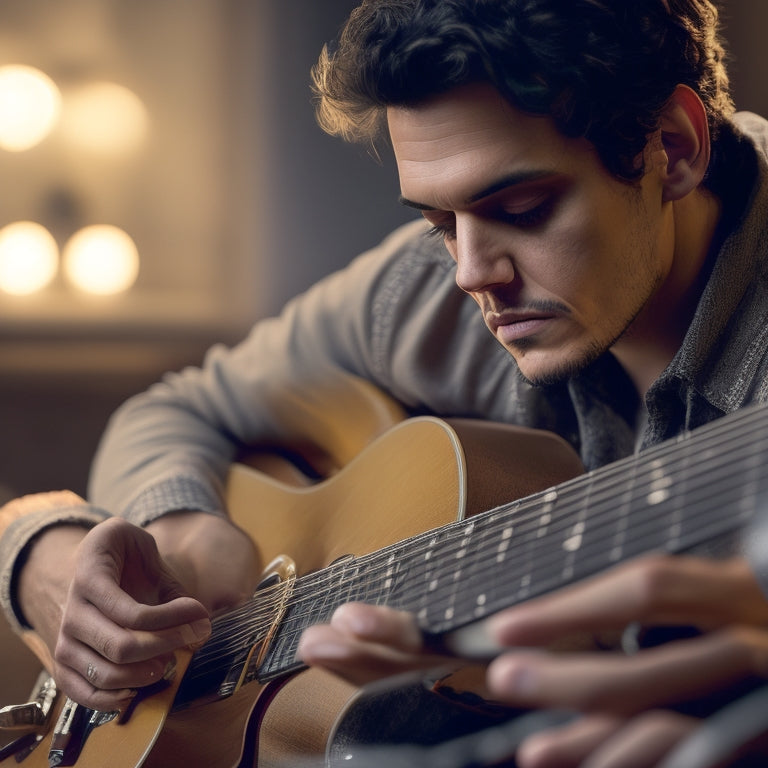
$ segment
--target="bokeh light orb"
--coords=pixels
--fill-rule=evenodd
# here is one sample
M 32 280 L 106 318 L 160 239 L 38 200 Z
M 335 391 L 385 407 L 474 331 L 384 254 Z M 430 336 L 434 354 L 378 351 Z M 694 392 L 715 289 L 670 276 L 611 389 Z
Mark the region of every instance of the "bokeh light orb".
M 57 273 L 59 258 L 58 246 L 54 238 L 46 228 L 36 222 L 28 221 L 19 221 L 7 225 L 0 230 L 0 290 L 13 295 L 28 295 L 41 290 L 51 283 Z
M 59 119 L 61 108 L 61 97 L 58 87 L 46 74 L 36 68 L 24 65 L 8 65 L 0 67 L 0 147 L 6 150 L 15 152 L 27 150 L 41 142 L 50 132 Z
M 66 277 L 72 285 L 87 293 L 99 295 L 108 295 L 120 293 L 130 288 L 137 278 L 139 271 L 139 252 L 133 240 L 123 229 L 109 225 L 92 225 L 79 230 L 68 241 L 63 250 L 63 269 Z

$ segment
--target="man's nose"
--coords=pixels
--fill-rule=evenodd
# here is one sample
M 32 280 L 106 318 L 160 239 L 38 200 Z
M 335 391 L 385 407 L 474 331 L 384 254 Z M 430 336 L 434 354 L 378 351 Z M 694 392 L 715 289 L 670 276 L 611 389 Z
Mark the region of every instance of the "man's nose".
M 515 277 L 515 270 L 513 260 L 507 246 L 500 237 L 493 224 L 473 217 L 464 218 L 457 216 L 456 225 L 455 257 L 457 265 L 456 283 L 461 289 L 469 293 L 482 291 L 492 286 L 511 284 Z

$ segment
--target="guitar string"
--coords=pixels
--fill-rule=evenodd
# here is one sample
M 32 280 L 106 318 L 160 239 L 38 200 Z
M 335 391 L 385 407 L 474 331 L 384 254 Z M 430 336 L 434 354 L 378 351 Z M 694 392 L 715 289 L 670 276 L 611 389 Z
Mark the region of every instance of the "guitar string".
M 593 492 L 589 501 L 589 515 L 585 522 L 590 536 L 584 539 L 586 544 L 594 544 L 601 554 L 601 560 L 605 561 L 605 552 L 609 551 L 603 542 L 622 530 L 616 529 L 617 507 L 615 496 L 603 494 L 603 499 L 598 498 Z M 565 541 L 567 535 L 572 529 L 573 517 L 569 517 L 555 534 L 538 543 L 537 552 L 531 548 L 537 546 L 537 542 L 530 539 L 530 531 L 516 527 L 519 534 L 518 542 L 521 547 L 529 549 L 528 560 L 537 560 L 536 564 L 540 570 L 543 558 L 539 556 L 543 548 L 544 553 L 551 552 L 552 560 L 559 562 L 569 554 L 560 547 L 550 548 L 550 538 Z M 642 519 L 632 521 L 632 528 L 623 532 L 626 538 L 627 533 L 636 537 L 646 535 L 647 531 L 654 532 L 658 530 L 657 518 L 662 518 L 667 522 L 669 508 L 663 504 L 655 507 L 646 507 Z M 589 551 L 583 546 L 577 551 L 582 563 L 586 562 L 585 554 Z M 479 549 L 489 554 L 486 543 L 482 541 L 477 545 Z M 627 514 L 632 512 L 632 501 L 624 505 L 628 509 Z M 470 567 L 475 563 L 484 563 L 483 558 L 470 563 Z M 700 509 L 700 514 L 707 514 L 708 509 Z M 605 525 L 606 515 L 610 516 L 609 524 Z M 559 526 L 550 524 L 550 532 Z M 495 544 L 495 537 L 491 537 L 490 541 Z
M 600 528 L 600 522 L 594 519 L 594 516 L 590 514 L 589 522 L 592 527 Z M 610 513 L 612 520 L 615 519 L 615 501 L 612 497 Z M 527 541 L 521 541 L 521 546 L 527 547 L 533 542 Z M 604 560 L 604 549 L 600 548 L 602 555 L 600 559 L 602 564 Z M 666 517 L 666 513 L 662 510 L 660 510 L 658 515 Z M 714 505 L 713 509 L 720 510 L 720 505 Z M 455 534 L 458 536 L 463 536 L 463 532 L 459 531 Z M 683 457 L 683 461 L 679 463 L 685 463 L 688 457 Z M 558 551 L 559 556 L 562 556 L 562 552 Z M 708 510 L 706 509 L 702 511 L 706 514 Z M 482 562 L 482 560 L 477 560 L 476 558 L 475 562 Z M 669 472 L 669 467 L 667 467 L 667 472 Z M 450 550 L 448 550 L 448 554 L 450 554 Z M 375 595 L 371 595 L 371 597 L 375 597 Z M 594 541 L 594 538 L 589 540 Z M 473 546 L 473 553 L 475 548 Z
M 525 523 L 536 519 L 541 513 L 541 495 L 547 495 L 546 491 L 536 495 L 540 498 L 535 499 L 531 509 L 526 511 L 520 503 L 510 505 L 509 511 L 515 516 L 514 527 L 518 529 L 524 527 Z M 570 504 L 566 505 L 562 504 L 556 508 L 551 510 L 565 522 L 570 524 L 573 520 L 572 513 L 574 506 Z M 453 531 L 447 530 L 445 536 L 463 537 L 465 533 L 465 526 L 474 525 L 479 518 L 475 517 L 461 528 L 461 524 L 452 524 Z M 608 493 L 608 498 L 612 518 L 611 523 L 615 517 L 616 496 L 612 493 Z M 592 526 L 599 525 L 599 514 L 590 513 L 590 522 Z M 584 504 L 584 493 L 580 497 L 577 492 L 574 499 L 576 507 Z M 590 506 L 594 508 L 596 499 L 595 495 L 591 493 Z M 551 529 L 557 526 L 557 518 L 553 518 Z M 650 491 L 653 487 L 653 480 L 644 490 Z M 701 471 L 706 475 L 710 471 L 707 466 Z M 489 531 L 489 535 L 496 536 L 496 531 Z M 386 550 L 378 556 L 383 557 L 387 554 Z M 583 485 L 587 485 L 591 478 L 587 478 Z M 564 494 L 560 493 L 558 502 Z M 503 507 L 501 515 L 505 512 Z
M 463 536 L 465 534 L 461 531 L 457 531 L 457 535 L 459 535 L 459 534 Z M 590 519 L 590 522 L 593 526 L 594 524 L 594 520 Z M 524 543 L 529 545 L 532 543 L 530 542 L 526 542 Z M 519 528 L 519 523 L 515 526 Z
M 489 611 L 479 610 L 475 617 L 492 611 L 500 601 L 509 604 L 515 596 L 531 597 L 619 562 L 611 557 L 614 535 L 598 527 L 597 534 L 591 533 L 580 547 L 577 557 L 559 547 L 551 547 L 545 539 L 528 539 L 520 543 L 527 549 L 523 563 L 516 562 L 515 553 L 510 557 L 503 557 L 506 568 L 503 578 L 499 579 L 500 566 L 492 552 L 486 557 L 472 560 L 467 567 L 455 572 L 468 584 L 481 586 L 481 591 L 473 593 L 463 584 L 457 588 L 451 581 L 434 588 L 427 601 L 424 597 L 410 609 L 420 606 L 436 609 L 431 611 L 433 618 L 448 605 L 450 610 L 471 620 L 472 614 L 467 615 L 467 608 L 473 596 L 482 595 Z M 660 549 L 658 527 L 653 520 L 647 520 L 643 526 L 634 526 L 630 531 L 632 540 L 624 545 L 622 560 L 643 552 Z M 681 549 L 685 548 L 688 537 L 681 533 L 676 535 Z M 440 622 L 434 618 L 424 623 L 438 631 Z M 497 592 L 502 586 L 504 593 L 511 592 L 505 601 Z M 519 584 L 518 590 L 510 590 L 510 585 Z
M 605 561 L 604 560 L 604 551 L 605 547 L 601 546 L 602 542 L 594 537 L 588 540 L 596 545 L 592 549 L 597 549 L 601 554 L 601 562 Z M 537 541 L 523 540 L 521 536 L 520 542 L 522 547 L 530 547 L 531 545 L 536 546 Z M 447 556 L 451 554 L 451 542 L 450 541 L 442 543 L 448 546 L 445 547 Z M 549 551 L 546 547 L 546 539 L 543 543 L 538 541 L 538 548 L 540 549 L 544 546 L 545 551 Z M 456 533 L 462 536 L 466 535 L 461 531 L 457 531 Z M 482 544 L 476 548 L 481 551 L 482 556 L 482 548 L 483 550 Z M 596 524 L 594 520 L 590 519 L 590 524 L 592 525 Z M 655 530 L 655 527 L 651 522 L 650 527 Z M 483 560 L 477 560 L 474 562 L 483 562 Z M 516 527 L 518 528 L 521 526 L 517 525 Z M 595 526 L 599 529 L 599 525 Z M 375 594 L 371 596 L 375 598 Z M 645 526 L 648 527 L 649 523 Z M 454 591 L 453 589 L 450 591 Z
M 604 548 L 601 547 L 599 543 L 600 542 L 596 542 L 595 546 L 601 553 L 602 556 L 604 552 Z
M 250 610 L 252 610 L 252 606 L 246 606 L 242 611 L 238 611 L 243 615 L 229 615 L 228 618 L 221 622 L 222 628 L 228 628 L 233 625 L 240 623 L 239 631 L 236 632 L 234 638 L 230 635 L 230 644 L 233 639 L 237 642 L 238 636 L 241 640 L 246 637 L 252 637 L 264 631 L 270 623 L 269 610 L 265 610 L 263 616 L 259 614 L 254 620 L 248 615 Z M 518 530 L 526 522 L 525 517 L 531 519 L 541 514 L 541 505 L 534 505 L 534 508 L 527 510 L 519 508 L 523 505 L 512 503 L 511 507 L 519 507 L 510 511 L 519 513 L 523 519 L 517 518 L 514 522 L 514 527 Z M 315 611 L 309 610 L 302 610 L 301 604 L 310 600 L 316 605 L 316 598 L 307 597 L 298 601 L 298 615 L 295 610 L 292 615 L 297 616 L 310 615 Z M 556 514 L 558 518 L 568 518 L 569 511 L 564 505 L 559 509 L 556 504 L 552 509 L 554 523 Z M 653 458 L 658 460 L 663 458 L 662 454 L 673 451 L 677 452 L 680 441 L 678 441 L 662 451 L 657 451 Z M 612 469 L 605 473 L 605 477 L 624 475 L 623 471 L 624 467 L 611 465 Z M 466 538 L 466 532 L 460 527 L 453 531 L 446 531 L 448 536 L 452 535 L 457 538 Z M 478 542 L 473 542 L 473 558 L 476 547 L 480 552 L 480 556 L 487 555 L 487 552 L 483 554 L 483 547 L 482 538 Z M 593 531 L 601 525 L 596 521 L 595 516 L 590 513 L 589 521 L 590 529 Z M 636 470 L 638 469 L 637 458 L 644 459 L 642 454 L 638 457 L 629 457 L 630 461 L 629 466 Z M 518 538 L 519 546 L 528 547 L 537 543 L 536 541 L 523 541 Z M 373 572 L 373 576 L 376 577 L 377 566 L 374 565 L 366 570 L 367 574 Z M 584 479 L 581 484 L 586 485 L 588 481 L 592 479 L 589 475 L 579 476 Z M 716 440 L 711 442 L 711 449 L 717 448 L 720 444 Z M 248 621 L 249 627 L 242 629 L 242 622 L 244 618 Z M 510 549 L 507 556 L 511 561 L 514 557 L 514 552 Z M 576 506 L 584 503 L 583 499 L 576 499 Z M 326 582 L 333 577 L 329 572 L 326 577 Z M 318 580 L 313 578 L 313 586 L 318 586 Z M 615 506 L 610 512 L 615 519 Z M 389 566 L 380 565 L 377 569 L 389 568 Z M 260 597 L 268 597 L 268 594 L 261 593 Z M 647 457 L 643 462 L 643 466 L 647 466 Z M 670 468 L 665 466 L 665 471 L 669 474 Z M 357 574 L 361 569 L 359 564 L 356 569 Z M 449 550 L 447 554 L 450 554 L 450 542 L 447 542 Z M 485 536 L 491 536 L 490 532 L 486 531 Z M 654 485 L 651 483 L 646 487 L 649 489 Z M 615 504 L 615 497 L 612 497 L 612 503 Z M 429 532 L 425 532 L 425 536 L 420 537 L 424 539 Z M 572 517 L 567 521 L 572 524 Z M 591 542 L 595 540 L 593 536 L 589 541 Z M 475 559 L 475 563 L 483 561 Z M 385 555 L 379 554 L 380 559 Z M 594 504 L 594 498 L 590 501 Z M 321 585 L 323 580 L 321 577 L 320 581 Z M 496 540 L 495 534 L 492 539 Z M 462 524 L 451 524 L 454 526 Z M 684 461 L 688 459 L 685 456 Z M 726 433 L 726 440 L 728 436 Z
M 468 583 L 492 586 L 500 570 L 494 555 L 499 537 L 493 536 L 490 549 L 481 539 L 473 548 L 472 557 L 461 563 L 457 562 L 457 553 L 464 549 L 464 545 L 455 541 L 441 541 L 439 560 L 443 570 L 439 577 L 430 572 L 421 560 L 407 570 L 408 587 L 421 587 L 432 581 L 436 586 L 427 591 L 422 588 L 410 591 L 421 596 L 418 600 L 393 600 L 390 590 L 375 590 L 364 595 L 367 601 L 382 602 L 412 609 L 425 605 L 436 604 L 441 611 L 445 606 L 445 597 L 455 598 L 457 591 L 462 595 L 469 594 Z M 504 562 L 509 565 L 505 580 L 536 574 L 539 586 L 543 585 L 545 575 L 551 581 L 561 582 L 559 575 L 566 571 L 564 560 L 569 555 L 560 547 L 551 547 L 551 539 L 562 540 L 558 535 L 537 538 L 520 532 L 517 545 L 505 553 Z M 609 556 L 614 532 L 590 518 L 588 525 L 595 525 L 578 552 L 578 559 L 569 567 L 580 573 L 595 570 L 596 566 L 611 566 Z M 630 529 L 635 547 L 626 547 L 634 555 L 659 545 L 657 518 L 667 518 L 665 511 L 658 509 Z M 708 516 L 710 511 L 723 508 L 716 502 L 710 509 L 701 510 L 698 515 Z M 524 559 L 517 556 L 522 552 L 526 553 Z M 532 593 L 541 590 L 529 589 Z M 523 560 L 522 566 L 516 561 Z

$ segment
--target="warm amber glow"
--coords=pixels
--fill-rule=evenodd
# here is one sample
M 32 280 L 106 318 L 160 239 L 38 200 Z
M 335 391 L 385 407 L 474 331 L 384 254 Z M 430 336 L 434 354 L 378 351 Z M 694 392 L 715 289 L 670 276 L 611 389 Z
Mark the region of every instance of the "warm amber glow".
M 142 101 L 129 89 L 111 82 L 93 82 L 66 93 L 60 133 L 70 142 L 79 148 L 101 154 L 125 154 L 137 148 L 145 138 L 148 127 L 147 111 Z
M 48 135 L 59 117 L 61 97 L 58 88 L 50 78 L 38 69 L 22 65 L 7 65 L 0 68 L 0 147 L 12 151 L 23 151 L 36 145 Z
M 139 255 L 135 244 L 128 234 L 117 227 L 106 225 L 93 225 L 80 230 L 65 245 L 63 253 L 64 272 L 69 281 L 78 288 L 89 293 L 103 295 L 115 294 L 127 290 L 136 280 L 139 270 Z
M 58 248 L 55 240 L 45 227 L 32 221 L 20 221 L 8 225 L 0 229 L 0 290 L 16 295 L 27 295 L 40 290 L 50 283 L 55 276 L 58 266 Z

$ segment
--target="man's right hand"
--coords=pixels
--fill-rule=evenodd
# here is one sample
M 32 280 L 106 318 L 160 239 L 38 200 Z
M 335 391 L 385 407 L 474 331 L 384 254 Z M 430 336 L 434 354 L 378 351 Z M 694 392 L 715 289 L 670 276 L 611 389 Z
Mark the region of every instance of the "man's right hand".
M 94 709 L 109 710 L 125 708 L 138 688 L 158 681 L 173 669 L 175 649 L 204 642 L 210 633 L 210 620 L 206 608 L 197 600 L 191 597 L 161 557 L 154 539 L 150 534 L 118 518 L 112 518 L 86 532 L 74 526 L 62 526 L 48 530 L 37 540 L 21 573 L 19 593 L 22 608 L 28 620 L 53 652 L 55 677 L 60 687 L 74 700 Z

